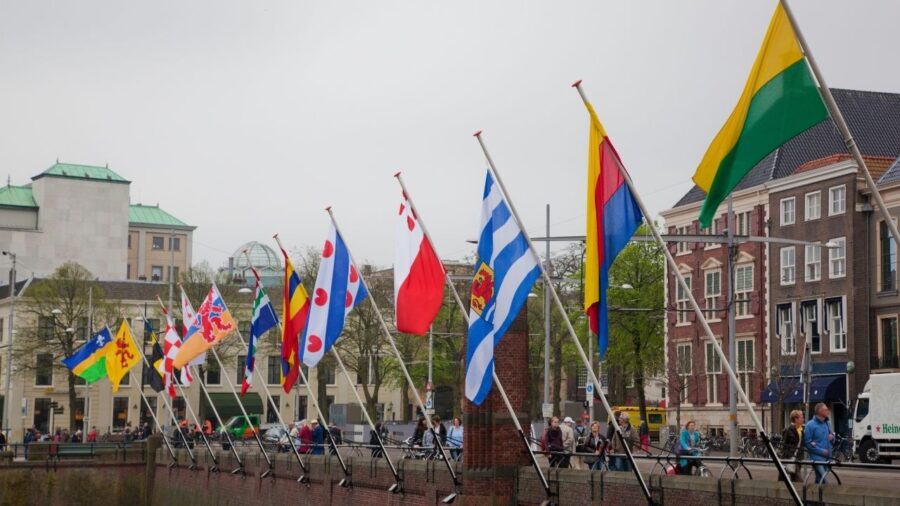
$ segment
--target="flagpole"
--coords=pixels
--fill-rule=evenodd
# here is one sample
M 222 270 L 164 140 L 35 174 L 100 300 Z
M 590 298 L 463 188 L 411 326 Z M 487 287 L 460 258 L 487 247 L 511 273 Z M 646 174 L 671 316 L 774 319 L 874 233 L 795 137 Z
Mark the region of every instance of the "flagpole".
M 260 439 L 258 430 L 254 428 L 247 412 L 244 407 L 224 366 L 214 346 L 209 349 L 212 353 L 219 365 L 220 369 L 224 374 L 222 374 L 232 393 L 236 400 L 245 420 L 250 428 L 261 451 L 269 468 L 259 476 L 261 478 L 270 477 L 274 478 L 274 471 L 273 464 Z M 227 428 L 223 425 L 223 429 L 227 432 Z
M 395 484 L 389 487 L 388 491 L 394 493 L 398 493 L 402 492 L 402 480 L 383 443 L 382 439 L 369 414 L 367 409 L 360 396 L 356 386 L 352 381 L 346 368 L 335 345 L 331 350 L 348 383 L 356 398 L 369 425 L 376 437 L 377 442 L 384 456 L 395 479 Z
M 179 429 L 178 431 L 192 462 L 191 469 L 194 470 L 198 468 L 196 459 L 184 434 Z M 142 360 L 145 365 L 149 365 L 149 362 L 143 352 L 143 349 L 138 344 L 129 328 L 129 334 L 134 345 L 142 359 Z M 154 413 L 153 417 L 157 424 L 164 439 L 167 439 L 164 431 Z M 164 398 L 166 406 L 173 418 L 175 418 L 174 412 L 168 401 Z M 140 385 L 138 389 L 140 394 L 146 403 L 146 398 L 143 392 L 142 384 L 138 384 Z M 123 324 L 127 325 L 127 320 L 123 319 Z M 129 368 L 129 376 L 131 372 Z
M 399 171 L 394 176 L 400 185 L 407 201 L 422 230 L 425 237 L 438 259 L 444 272 L 446 282 L 468 326 L 469 323 L 469 314 L 459 295 L 447 269 L 443 267 L 443 262 L 431 237 L 425 225 L 421 215 L 418 211 Z M 553 495 L 548 481 L 539 464 L 521 424 L 495 369 L 493 369 L 493 381 L 497 385 L 498 391 L 519 433 L 520 437 L 528 452 L 530 460 L 541 481 L 543 487 L 548 497 Z
M 792 11 L 786 0 L 779 0 L 790 22 L 807 63 L 819 85 L 820 93 L 832 119 L 837 127 L 845 146 L 852 156 L 861 170 L 875 202 L 896 243 L 900 247 L 900 230 L 890 214 L 878 190 L 865 161 L 827 84 L 816 62 Z
M 302 364 L 298 364 L 298 369 L 303 383 L 307 390 L 320 419 L 328 439 L 334 449 L 340 465 L 345 476 L 346 477 L 339 482 L 339 486 L 346 488 L 352 486 L 352 480 L 351 475 L 333 439 L 325 417 L 321 409 L 316 397 L 311 390 L 306 376 L 303 371 Z
M 427 416 L 424 404 L 403 360 L 402 355 L 397 347 L 394 339 L 375 300 L 375 296 L 369 288 L 361 271 L 357 268 L 361 283 L 369 295 L 369 299 L 376 314 L 388 342 L 396 356 L 400 367 L 410 387 L 426 421 L 428 428 L 431 432 L 435 442 L 453 480 L 455 489 L 454 493 L 444 499 L 445 503 L 452 502 L 459 493 L 460 482 L 454 469 L 446 453 L 439 436 L 435 431 L 431 419 Z M 338 235 L 343 236 L 333 214 L 330 205 L 326 209 Z M 346 240 L 344 240 L 352 266 L 357 266 Z
M 299 376 L 311 399 L 318 415 L 325 427 L 328 438 L 334 448 L 343 472 L 345 476 L 338 484 L 343 487 L 350 487 L 352 481 L 350 473 L 331 435 L 330 431 L 327 427 L 327 420 L 320 408 L 316 397 L 311 390 L 304 372 L 302 371 L 303 363 L 297 365 Z M 277 233 L 273 237 L 282 251 L 286 252 Z M 278 319 L 279 328 L 283 335 L 283 323 Z M 299 340 L 300 335 L 294 337 Z M 299 361 L 299 355 L 295 358 Z
M 231 471 L 231 474 L 245 474 L 244 465 L 243 461 L 236 449 L 234 442 L 213 402 L 204 382 L 199 372 L 199 368 L 188 363 L 183 366 L 187 369 L 189 374 L 193 371 L 194 377 L 200 386 L 201 390 L 205 397 L 220 427 L 239 466 L 238 468 Z M 186 406 L 190 404 L 182 391 Z M 168 312 L 163 305 L 164 313 L 168 314 Z M 173 373 L 172 381 L 175 381 Z M 223 373 L 220 368 L 220 375 Z M 180 283 L 178 287 L 182 288 Z
M 206 436 L 201 429 L 201 436 L 206 447 L 213 461 L 213 465 L 209 469 L 210 472 L 218 472 L 219 470 L 218 460 Z M 172 383 L 176 383 L 184 399 L 185 397 L 185 404 L 189 412 L 197 427 L 202 427 L 198 418 L 186 398 L 182 386 L 176 382 Z M 143 309 L 144 313 L 142 318 L 147 325 L 149 325 L 149 321 L 147 319 L 147 308 L 145 304 Z M 150 364 L 149 368 L 153 371 L 158 371 Z M 157 332 L 157 347 L 159 344 L 159 338 Z M 168 395 L 166 392 L 162 395 Z
M 172 447 L 166 436 L 162 426 L 156 416 L 155 412 L 151 407 L 146 396 L 145 395 L 142 388 L 139 389 L 140 395 L 152 417 L 173 460 L 171 467 L 177 466 L 177 458 Z M 191 456 L 192 464 L 191 468 L 196 470 L 196 461 L 189 449 L 189 453 Z M 134 379 L 131 369 L 128 372 L 131 382 L 134 383 Z
M 290 435 L 290 431 L 281 414 L 280 410 L 280 406 L 275 410 L 280 423 L 286 432 L 287 438 L 301 468 L 304 473 L 309 473 L 309 468 L 303 461 L 298 449 Z M 269 390 L 267 382 L 263 381 L 262 385 L 270 406 L 275 407 L 274 399 Z M 263 289 L 263 285 L 259 279 L 257 274 L 251 263 L 248 251 L 245 249 L 243 252 L 249 265 L 257 278 L 260 289 Z M 241 331 L 237 328 L 237 335 L 242 345 L 246 347 L 248 345 L 243 338 Z M 309 479 L 305 476 L 301 476 L 297 481 L 301 483 L 308 483 Z M 275 320 L 278 322 L 279 328 L 281 328 L 281 323 L 276 316 Z
M 796 504 L 802 505 L 803 501 L 796 490 L 781 461 L 777 455 L 771 441 L 754 409 L 750 400 L 738 379 L 727 356 L 723 351 L 719 342 L 709 325 L 704 313 L 686 282 L 673 256 L 656 227 L 650 222 L 648 228 L 660 246 L 677 281 L 682 290 L 686 294 L 699 321 L 705 333 L 725 367 L 726 372 L 737 394 L 746 407 L 751 418 L 765 444 L 781 478 L 786 484 L 790 493 Z M 650 216 L 627 171 L 621 170 L 620 172 L 634 199 L 645 218 Z M 578 80 L 572 86 L 577 90 L 586 106 L 590 103 Z
M 566 325 L 568 332 L 596 390 L 607 413 L 613 413 L 611 407 L 591 366 L 590 362 L 570 321 L 567 313 L 547 271 L 524 225 L 520 218 L 481 136 L 482 132 L 478 131 L 474 134 L 484 154 L 495 179 L 513 216 L 516 220 L 539 268 L 545 284 L 545 289 L 548 289 Z M 648 504 L 654 505 L 655 503 L 650 490 L 637 465 L 629 444 L 625 440 L 621 427 L 615 417 L 611 417 L 615 431 L 622 443 L 623 448 Z

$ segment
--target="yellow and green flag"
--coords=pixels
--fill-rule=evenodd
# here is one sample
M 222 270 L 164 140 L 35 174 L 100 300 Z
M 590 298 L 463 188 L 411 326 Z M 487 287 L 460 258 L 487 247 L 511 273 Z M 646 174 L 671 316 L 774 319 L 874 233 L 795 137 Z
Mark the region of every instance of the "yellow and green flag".
M 715 216 L 719 205 L 743 178 L 758 162 L 787 141 L 825 119 L 827 112 L 784 7 L 779 4 L 771 21 L 767 33 L 738 103 L 730 116 L 709 147 L 693 177 L 693 182 L 707 193 L 700 215 L 700 225 L 707 228 Z
M 108 376 L 112 385 L 112 391 L 117 393 L 121 379 L 134 367 L 140 360 L 140 355 L 129 327 L 127 320 L 123 319 L 113 343 L 108 348 L 106 359 L 106 368 Z

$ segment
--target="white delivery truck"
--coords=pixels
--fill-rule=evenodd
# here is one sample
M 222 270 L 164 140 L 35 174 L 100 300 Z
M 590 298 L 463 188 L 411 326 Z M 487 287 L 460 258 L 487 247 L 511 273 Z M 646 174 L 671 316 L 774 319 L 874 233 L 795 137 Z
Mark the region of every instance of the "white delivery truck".
M 900 458 L 900 373 L 871 374 L 856 403 L 852 431 L 855 451 L 863 463 L 888 462 L 894 458 Z

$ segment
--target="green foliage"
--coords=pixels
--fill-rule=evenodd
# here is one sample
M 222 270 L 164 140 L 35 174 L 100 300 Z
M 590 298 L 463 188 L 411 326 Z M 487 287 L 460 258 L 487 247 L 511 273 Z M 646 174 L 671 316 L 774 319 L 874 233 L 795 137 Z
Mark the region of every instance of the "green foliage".
M 631 242 L 619 255 L 610 270 L 609 277 L 610 288 L 607 293 L 609 312 L 609 347 L 606 359 L 608 365 L 619 367 L 625 377 L 634 378 L 639 397 L 643 402 L 643 384 L 646 379 L 661 372 L 664 366 L 663 337 L 665 320 L 664 301 L 664 254 L 657 244 L 652 242 Z M 637 234 L 648 234 L 647 225 L 642 225 Z M 632 288 L 621 288 L 628 285 Z

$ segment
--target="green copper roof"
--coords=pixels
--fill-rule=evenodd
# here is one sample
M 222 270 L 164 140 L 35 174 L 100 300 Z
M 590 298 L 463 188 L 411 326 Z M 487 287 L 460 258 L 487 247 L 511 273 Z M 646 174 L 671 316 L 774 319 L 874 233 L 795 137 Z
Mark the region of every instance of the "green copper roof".
M 44 176 L 50 176 L 100 180 L 122 183 L 128 183 L 128 181 L 107 167 L 62 163 L 58 162 L 40 174 L 31 179 L 37 179 Z
M 154 206 L 139 204 L 134 204 L 129 206 L 129 222 L 154 225 L 165 226 L 190 227 L 190 226 L 167 212 L 161 209 L 158 205 Z
M 0 206 L 10 206 L 36 208 L 38 207 L 33 197 L 32 187 L 28 186 L 14 186 L 8 185 L 4 187 L 0 187 Z

